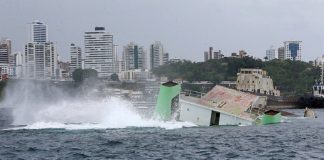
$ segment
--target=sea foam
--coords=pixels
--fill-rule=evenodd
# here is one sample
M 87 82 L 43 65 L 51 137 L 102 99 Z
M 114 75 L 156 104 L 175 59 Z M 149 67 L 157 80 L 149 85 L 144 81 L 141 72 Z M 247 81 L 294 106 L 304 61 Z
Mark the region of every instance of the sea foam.
M 99 100 L 87 99 L 75 101 L 63 100 L 53 104 L 39 104 L 40 106 L 31 106 L 15 108 L 13 113 L 14 119 L 14 125 L 26 125 L 23 127 L 16 127 L 11 129 L 45 129 L 52 128 L 56 129 L 61 128 L 70 130 L 83 129 L 101 129 L 116 128 L 139 127 L 157 127 L 167 129 L 172 129 L 195 126 L 194 124 L 187 122 L 181 122 L 173 120 L 171 121 L 163 121 L 151 118 L 144 118 L 139 114 L 136 111 L 131 103 L 116 97 L 112 97 Z

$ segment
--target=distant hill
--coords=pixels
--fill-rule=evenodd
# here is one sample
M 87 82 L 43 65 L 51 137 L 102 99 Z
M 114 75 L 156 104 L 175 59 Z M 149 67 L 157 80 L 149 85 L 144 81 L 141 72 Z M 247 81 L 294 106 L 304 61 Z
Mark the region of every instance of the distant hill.
M 315 80 L 320 78 L 320 69 L 315 67 L 308 63 L 300 61 L 280 60 L 274 60 L 265 62 L 248 57 L 242 58 L 243 59 L 227 57 L 219 60 L 212 60 L 205 62 L 193 62 L 187 61 L 169 64 L 161 66 L 157 68 L 153 69 L 153 73 L 158 76 L 166 76 L 172 79 L 181 78 L 188 81 L 209 81 L 218 84 L 222 81 L 236 81 L 236 75 L 239 71 L 240 68 L 258 68 L 263 69 L 267 71 L 269 76 L 273 79 L 275 85 L 281 90 L 282 94 L 291 95 L 301 95 L 311 91 L 311 88 L 315 81 Z

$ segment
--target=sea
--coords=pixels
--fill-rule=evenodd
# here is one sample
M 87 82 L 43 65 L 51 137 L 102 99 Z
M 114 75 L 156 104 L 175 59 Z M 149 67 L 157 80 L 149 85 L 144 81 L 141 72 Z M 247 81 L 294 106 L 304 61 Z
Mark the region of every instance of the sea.
M 54 122 L 38 121 L 28 125 L 19 125 L 8 126 L 0 130 L 0 159 L 50 159 L 90 159 L 171 159 L 285 159 L 324 159 L 324 110 L 316 108 L 315 112 L 318 118 L 312 119 L 303 117 L 303 110 L 298 109 L 294 110 L 285 110 L 294 113 L 299 117 L 284 117 L 282 123 L 269 125 L 239 126 L 199 127 L 187 122 L 179 122 L 173 121 L 167 122 L 149 119 L 144 119 L 127 113 L 123 115 L 122 112 L 114 112 L 114 114 L 120 114 L 113 119 L 114 123 L 67 123 L 55 122 L 55 119 L 50 119 Z

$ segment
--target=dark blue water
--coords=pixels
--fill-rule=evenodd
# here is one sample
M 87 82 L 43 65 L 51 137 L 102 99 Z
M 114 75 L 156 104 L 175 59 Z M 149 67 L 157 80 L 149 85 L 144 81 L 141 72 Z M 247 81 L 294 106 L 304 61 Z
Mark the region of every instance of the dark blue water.
M 0 159 L 324 159 L 324 112 L 320 110 L 315 110 L 319 117 L 316 119 L 290 119 L 288 122 L 275 125 L 257 126 L 249 126 L 239 127 L 235 126 L 221 127 L 197 127 L 168 130 L 160 128 L 134 128 L 116 129 L 86 130 L 46 129 L 30 130 L 32 129 L 10 130 L 0 130 Z M 302 114 L 302 110 L 296 110 L 295 113 Z

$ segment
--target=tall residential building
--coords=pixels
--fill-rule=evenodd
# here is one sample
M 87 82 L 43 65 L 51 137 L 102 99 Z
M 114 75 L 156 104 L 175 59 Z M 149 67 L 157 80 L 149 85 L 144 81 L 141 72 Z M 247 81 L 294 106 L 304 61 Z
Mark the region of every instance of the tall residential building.
M 0 72 L 0 77 L 1 79 L 2 75 L 8 75 L 10 73 L 9 60 L 11 53 L 11 40 L 7 39 L 8 38 L 3 38 L 2 40 L 1 38 L 0 45 L 0 68 L 1 74 Z
M 71 45 L 70 43 L 70 53 L 71 59 L 70 68 L 70 72 L 73 73 L 73 71 L 77 69 L 81 69 L 82 67 L 82 54 L 81 47 L 77 46 L 76 45 L 72 43 Z
M 163 64 L 168 64 L 169 62 L 169 53 L 165 53 L 163 56 Z
M 98 77 L 110 77 L 110 75 L 114 73 L 114 66 L 115 60 L 113 52 L 113 35 L 107 32 L 106 32 L 104 27 L 95 27 L 95 31 L 87 32 L 85 32 L 84 37 L 85 51 L 84 49 L 85 57 L 85 68 L 91 69 L 95 69 L 98 73 Z
M 29 42 L 44 43 L 46 43 L 48 40 L 48 36 L 47 25 L 37 20 L 34 20 L 33 22 L 29 24 Z
M 118 63 L 121 63 L 119 57 L 118 49 L 118 45 L 114 44 L 113 46 L 113 50 L 114 62 L 114 73 L 119 73 L 122 68 L 120 68 L 120 64 Z
M 224 56 L 221 52 L 221 50 L 215 51 L 214 53 L 213 48 L 214 47 L 209 47 L 209 50 L 204 52 L 204 60 L 205 62 L 212 59 L 220 59 L 224 57 Z
M 275 59 L 275 49 L 272 47 L 269 48 L 271 49 L 266 50 L 266 61 L 270 61 L 274 59 Z
M 301 48 L 301 41 L 285 41 L 284 44 L 285 51 L 285 55 L 284 59 L 296 60 L 301 61 L 301 53 L 302 55 Z
M 15 78 L 22 78 L 23 74 L 23 54 L 21 52 L 17 52 L 13 54 L 13 59 L 12 57 L 13 61 L 9 63 L 11 64 L 10 65 L 14 66 L 13 67 L 13 72 L 12 77 Z
M 150 46 L 150 68 L 152 69 L 164 64 L 163 61 L 164 51 L 162 43 L 158 41 L 155 42 L 155 43 Z
M 146 53 L 142 46 L 138 46 L 138 45 L 132 42 L 131 43 L 125 46 L 124 45 L 123 56 L 122 55 L 123 60 L 122 60 L 125 64 L 125 71 L 135 69 L 146 69 Z
M 39 80 L 48 79 L 55 79 L 56 77 L 56 72 L 58 68 L 58 64 L 57 55 L 54 44 L 52 42 L 48 42 L 46 43 L 28 43 L 25 45 L 25 49 L 24 62 L 25 66 L 24 77 L 30 79 L 41 79 Z
M 213 59 L 213 47 L 209 47 L 209 56 L 208 54 L 209 58 L 209 59 Z
M 9 64 L 9 57 L 11 54 L 11 41 L 8 39 L 1 39 L 0 44 L 0 63 L 3 64 Z
M 285 47 L 279 47 L 278 50 L 278 59 L 280 60 L 284 60 L 285 58 Z
M 213 53 L 214 59 L 219 59 L 217 60 L 224 58 L 224 56 L 221 52 L 221 50 L 219 50 L 214 52 Z
M 213 47 L 209 47 L 209 50 L 204 52 L 204 61 L 207 61 L 213 59 Z
M 205 62 L 209 60 L 209 53 L 210 52 L 206 51 L 204 53 L 204 60 Z

